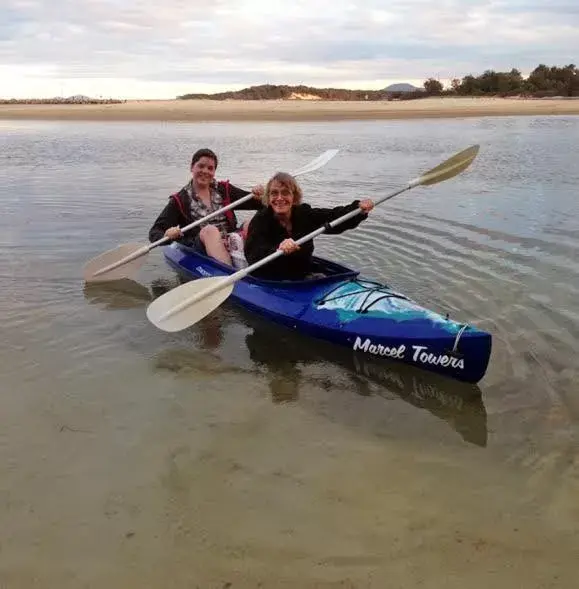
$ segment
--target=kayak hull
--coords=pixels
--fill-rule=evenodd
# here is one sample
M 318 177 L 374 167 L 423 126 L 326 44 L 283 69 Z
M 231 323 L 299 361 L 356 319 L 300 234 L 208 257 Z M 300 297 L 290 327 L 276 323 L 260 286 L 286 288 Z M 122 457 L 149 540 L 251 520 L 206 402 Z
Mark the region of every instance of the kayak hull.
M 465 382 L 475 383 L 481 380 L 487 369 L 490 358 L 492 339 L 490 334 L 473 326 L 462 324 L 422 307 L 407 297 L 383 284 L 360 277 L 358 272 L 336 263 L 319 257 L 314 257 L 315 270 L 323 272 L 324 277 L 301 281 L 268 281 L 247 276 L 236 282 L 230 298 L 239 305 L 266 318 L 312 337 L 328 341 L 369 357 L 393 359 Z M 164 248 L 165 260 L 186 280 L 233 274 L 235 270 L 189 247 L 174 243 Z

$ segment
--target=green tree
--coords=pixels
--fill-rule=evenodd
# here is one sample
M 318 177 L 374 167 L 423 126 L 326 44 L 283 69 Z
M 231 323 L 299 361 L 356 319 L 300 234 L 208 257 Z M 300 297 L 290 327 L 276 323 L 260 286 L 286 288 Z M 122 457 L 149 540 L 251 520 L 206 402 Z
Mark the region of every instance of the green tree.
M 431 96 L 434 95 L 440 95 L 443 90 L 443 85 L 438 80 L 433 78 L 429 78 L 423 84 L 426 94 Z

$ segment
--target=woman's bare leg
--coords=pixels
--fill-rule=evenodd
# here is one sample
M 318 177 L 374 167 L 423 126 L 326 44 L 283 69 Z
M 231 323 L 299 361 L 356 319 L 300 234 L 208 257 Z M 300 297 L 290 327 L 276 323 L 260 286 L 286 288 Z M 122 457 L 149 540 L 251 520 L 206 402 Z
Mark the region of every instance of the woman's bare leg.
M 200 230 L 200 238 L 205 247 L 208 255 L 227 265 L 232 266 L 232 260 L 224 244 L 219 231 L 214 225 L 207 225 Z

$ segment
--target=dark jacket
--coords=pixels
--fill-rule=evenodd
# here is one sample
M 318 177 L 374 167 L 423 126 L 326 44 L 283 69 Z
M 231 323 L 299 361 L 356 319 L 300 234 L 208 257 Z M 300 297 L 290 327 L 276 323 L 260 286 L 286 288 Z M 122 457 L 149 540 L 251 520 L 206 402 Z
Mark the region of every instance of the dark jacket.
M 291 219 L 292 230 L 291 236 L 276 218 L 271 207 L 264 208 L 255 215 L 250 223 L 244 249 L 246 259 L 250 265 L 275 252 L 280 244 L 284 239 L 290 238 L 297 240 L 324 225 L 357 208 L 360 201 L 356 200 L 349 205 L 332 208 L 314 208 L 307 204 L 296 205 L 292 208 Z M 300 246 L 298 251 L 277 258 L 252 272 L 253 276 L 270 280 L 301 280 L 310 272 L 311 260 L 314 249 L 314 241 L 310 240 Z M 367 219 L 367 214 L 362 213 L 330 229 L 326 230 L 325 234 L 338 234 L 358 226 L 362 220 Z
M 191 199 L 185 186 L 176 193 L 171 195 L 168 202 L 155 221 L 149 231 L 149 242 L 154 242 L 162 238 L 168 228 L 176 226 L 183 227 L 197 220 L 197 218 L 193 218 L 191 208 Z M 216 182 L 216 189 L 223 199 L 223 207 L 249 194 L 250 192 L 233 185 L 226 181 Z M 261 210 L 264 206 L 260 200 L 253 198 L 235 207 L 241 210 Z M 203 226 L 198 226 L 186 232 L 179 242 L 188 244 L 192 244 Z M 233 209 L 224 213 L 227 219 L 228 232 L 234 232 L 238 227 L 238 223 Z M 211 224 L 212 218 L 207 222 Z

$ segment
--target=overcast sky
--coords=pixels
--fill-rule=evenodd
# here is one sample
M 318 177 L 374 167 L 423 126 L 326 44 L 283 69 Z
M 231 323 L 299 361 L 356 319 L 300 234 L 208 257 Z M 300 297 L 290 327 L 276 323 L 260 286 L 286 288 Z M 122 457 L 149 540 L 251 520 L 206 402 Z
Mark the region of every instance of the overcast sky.
M 47 97 L 78 94 L 125 98 L 171 98 L 187 92 L 214 92 L 267 83 L 378 89 L 391 83 L 407 81 L 419 85 L 429 76 L 437 77 L 445 84 L 450 78 L 482 73 L 486 69 L 506 70 L 516 66 L 526 75 L 539 63 L 561 66 L 579 62 L 579 0 L 307 0 L 0 0 L 0 97 Z

